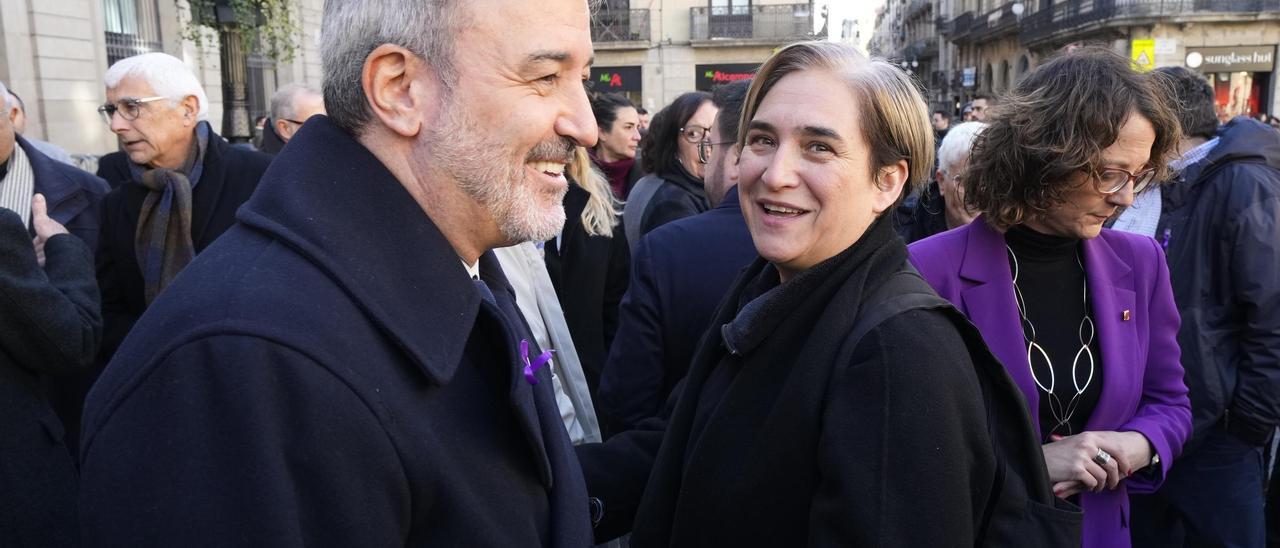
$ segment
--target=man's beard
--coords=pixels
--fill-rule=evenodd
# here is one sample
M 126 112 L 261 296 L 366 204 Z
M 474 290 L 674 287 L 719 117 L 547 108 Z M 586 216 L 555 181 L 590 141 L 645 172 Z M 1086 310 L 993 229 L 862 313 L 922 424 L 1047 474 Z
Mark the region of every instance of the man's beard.
M 512 243 L 550 240 L 561 231 L 566 219 L 562 203 L 567 187 L 551 193 L 536 189 L 526 175 L 525 163 L 532 160 L 562 161 L 567 163 L 572 154 L 573 144 L 567 139 L 541 142 L 524 158 L 502 156 L 513 153 L 504 143 L 490 138 L 483 126 L 474 121 L 464 107 L 451 98 L 446 98 L 441 123 L 427 130 L 431 153 L 429 162 L 457 181 L 459 188 L 486 209 L 497 224 L 502 236 Z

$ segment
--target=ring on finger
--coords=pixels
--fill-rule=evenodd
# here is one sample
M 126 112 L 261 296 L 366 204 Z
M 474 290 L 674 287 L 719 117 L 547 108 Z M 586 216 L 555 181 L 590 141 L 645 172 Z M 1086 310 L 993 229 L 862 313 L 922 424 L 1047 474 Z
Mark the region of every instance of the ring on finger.
M 1101 466 L 1105 466 L 1112 460 L 1112 456 L 1103 449 L 1099 449 L 1096 455 L 1092 459 L 1095 463 Z

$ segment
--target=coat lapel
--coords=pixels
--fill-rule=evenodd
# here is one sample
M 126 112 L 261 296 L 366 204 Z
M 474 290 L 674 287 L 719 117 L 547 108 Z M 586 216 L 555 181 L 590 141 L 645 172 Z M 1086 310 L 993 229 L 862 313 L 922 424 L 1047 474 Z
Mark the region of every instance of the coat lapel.
M 481 310 L 490 310 L 505 329 L 507 344 L 509 384 L 509 403 L 532 453 L 541 480 L 549 490 L 553 484 L 553 475 L 540 420 L 539 408 L 546 406 L 545 398 L 538 398 L 536 392 L 544 390 L 551 390 L 552 382 L 546 366 L 539 368 L 535 375 L 539 381 L 537 386 L 531 385 L 523 375 L 524 357 L 519 355 L 519 340 L 529 340 L 531 359 L 541 353 L 515 302 L 515 295 L 507 280 L 495 255 L 491 251 L 485 253 L 480 260 L 481 275 L 494 294 L 497 305 L 482 303 Z M 554 394 L 549 403 L 554 406 Z M 554 417 L 560 417 L 557 411 Z
M 968 283 L 961 293 L 963 311 L 978 328 L 993 354 L 997 356 L 1026 398 L 1032 417 L 1038 417 L 1038 391 L 1030 371 L 1026 353 L 1025 341 L 1013 288 L 1012 277 L 1003 235 L 980 220 L 971 224 L 960 274 Z
M 1107 238 L 1100 236 L 1084 242 L 1085 267 L 1092 313 L 1099 339 L 1103 386 L 1099 401 L 1086 426 L 1086 430 L 1101 430 L 1112 429 L 1123 422 L 1122 416 L 1133 399 L 1127 395 L 1136 381 L 1135 377 L 1141 370 L 1136 361 L 1135 346 L 1138 342 L 1135 323 L 1132 319 L 1135 309 L 1136 300 L 1131 269 L 1115 252 Z
M 53 161 L 38 151 L 19 135 L 16 135 L 16 144 L 24 150 L 31 166 L 34 179 L 34 191 L 44 195 L 47 201 L 49 217 L 65 225 L 90 206 L 90 201 L 84 194 L 78 183 L 52 166 Z
M 200 179 L 193 190 L 192 203 L 192 240 L 196 249 L 202 249 L 212 242 L 205 241 L 204 236 L 222 198 L 226 174 L 225 165 L 221 158 L 228 144 L 211 129 Z

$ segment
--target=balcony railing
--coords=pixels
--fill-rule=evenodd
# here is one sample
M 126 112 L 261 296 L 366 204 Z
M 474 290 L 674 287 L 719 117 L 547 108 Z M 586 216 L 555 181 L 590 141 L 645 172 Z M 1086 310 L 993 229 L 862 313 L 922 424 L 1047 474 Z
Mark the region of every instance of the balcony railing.
M 639 41 L 647 42 L 651 40 L 650 29 L 650 18 L 648 9 L 634 9 L 632 10 L 601 10 L 594 15 L 591 28 L 593 42 L 602 43 L 630 42 Z
M 950 40 L 959 43 L 967 41 L 968 32 L 973 22 L 973 13 L 966 11 L 949 22 L 947 35 Z
M 1017 22 L 1017 15 L 1014 14 L 1012 6 L 1017 2 L 1009 2 L 974 19 L 973 24 L 968 33 L 969 40 L 973 42 L 984 41 L 1011 31 L 1016 32 Z
M 809 4 L 783 4 L 779 5 L 760 5 L 748 7 L 691 7 L 691 33 L 693 41 L 722 40 L 749 40 L 765 42 L 784 42 L 813 36 L 813 15 Z
M 932 6 L 932 0 L 912 0 L 907 9 L 905 19 L 909 21 L 921 15 Z
M 926 38 L 914 41 L 906 46 L 900 55 L 901 59 L 912 60 L 922 60 L 936 57 L 938 53 L 938 41 L 936 37 L 926 37 Z
M 1020 38 L 1023 43 L 1034 43 L 1058 34 L 1067 34 L 1091 24 L 1131 24 L 1129 20 L 1137 18 L 1182 16 L 1217 13 L 1242 13 L 1253 14 L 1264 12 L 1280 15 L 1280 3 L 1275 0 L 1068 0 L 1039 10 L 1024 17 L 1020 30 Z

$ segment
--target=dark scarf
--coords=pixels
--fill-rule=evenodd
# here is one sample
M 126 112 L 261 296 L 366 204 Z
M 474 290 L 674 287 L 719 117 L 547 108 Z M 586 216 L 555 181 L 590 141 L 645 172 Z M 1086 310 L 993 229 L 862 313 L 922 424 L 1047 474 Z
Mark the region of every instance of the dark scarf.
M 602 171 L 609 181 L 610 185 L 615 197 L 621 198 L 625 196 L 628 176 L 635 163 L 635 158 L 626 158 L 611 162 L 605 161 L 592 150 L 589 154 L 593 161 Z
M 183 166 L 176 170 L 163 168 L 148 169 L 135 163 L 130 165 L 133 181 L 149 190 L 142 205 L 135 234 L 135 254 L 144 279 L 145 301 L 149 305 L 155 298 L 191 261 L 195 254 L 191 231 L 192 225 L 192 192 L 202 173 L 203 162 L 211 131 L 208 123 L 201 121 L 197 125 L 191 147 Z
M 907 256 L 905 247 L 898 242 L 889 215 L 884 215 L 872 223 L 855 243 L 838 254 L 798 274 L 786 283 L 781 283 L 776 267 L 767 263 L 744 285 L 736 303 L 738 313 L 733 321 L 722 326 L 722 335 L 728 347 L 743 355 L 748 354 L 769 336 L 797 308 L 815 295 L 827 294 L 829 298 L 838 287 L 853 288 L 855 294 L 866 296 L 900 268 Z M 857 317 L 858 309 L 847 310 L 848 316 Z

